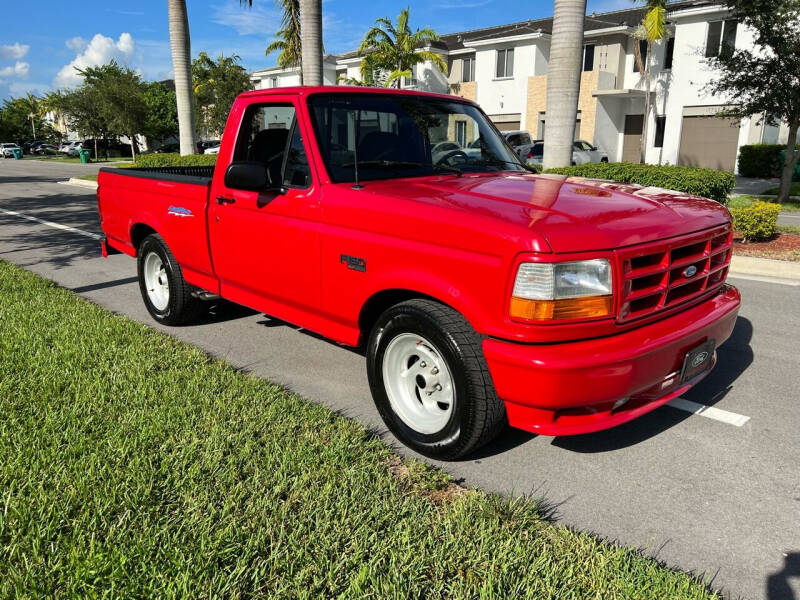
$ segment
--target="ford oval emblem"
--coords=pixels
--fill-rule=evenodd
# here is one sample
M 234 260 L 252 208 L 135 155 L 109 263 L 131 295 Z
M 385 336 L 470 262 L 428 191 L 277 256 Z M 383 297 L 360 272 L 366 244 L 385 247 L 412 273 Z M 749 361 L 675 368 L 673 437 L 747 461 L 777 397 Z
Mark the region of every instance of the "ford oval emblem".
M 689 265 L 682 273 L 682 275 L 686 278 L 690 278 L 696 275 L 698 270 L 696 266 L 692 265 Z
M 692 363 L 692 368 L 696 368 L 702 364 L 708 359 L 709 353 L 705 351 L 699 353 L 693 358 Z

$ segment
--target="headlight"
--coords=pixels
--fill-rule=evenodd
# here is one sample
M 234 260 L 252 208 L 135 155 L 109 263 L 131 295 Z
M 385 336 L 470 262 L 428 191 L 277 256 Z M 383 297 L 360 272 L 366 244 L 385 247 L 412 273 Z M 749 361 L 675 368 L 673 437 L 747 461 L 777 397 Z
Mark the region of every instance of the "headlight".
M 510 316 L 515 319 L 528 321 L 562 319 L 596 318 L 610 316 L 612 311 L 612 298 L 613 288 L 610 263 L 605 258 L 592 260 L 558 263 L 520 263 L 515 279 L 510 308 Z

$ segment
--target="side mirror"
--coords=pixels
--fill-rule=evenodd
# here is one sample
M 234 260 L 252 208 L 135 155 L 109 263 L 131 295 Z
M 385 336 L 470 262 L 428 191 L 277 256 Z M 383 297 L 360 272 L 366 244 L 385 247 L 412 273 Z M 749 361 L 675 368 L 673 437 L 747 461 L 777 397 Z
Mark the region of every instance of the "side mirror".
M 224 181 L 226 186 L 230 188 L 252 191 L 259 191 L 264 190 L 271 185 L 271 178 L 268 170 L 263 163 L 257 162 L 241 161 L 231 163 L 226 170 Z

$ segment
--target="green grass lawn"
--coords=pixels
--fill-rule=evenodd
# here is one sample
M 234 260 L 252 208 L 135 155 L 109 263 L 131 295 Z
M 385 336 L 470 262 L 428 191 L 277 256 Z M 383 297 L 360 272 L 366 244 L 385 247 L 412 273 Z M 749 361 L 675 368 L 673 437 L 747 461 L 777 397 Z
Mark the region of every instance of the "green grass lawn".
M 790 195 L 795 196 L 800 196 L 800 182 L 796 182 L 791 185 L 790 191 Z M 764 193 L 766 195 L 773 195 L 777 196 L 779 192 L 779 187 L 767 189 Z
M 728 205 L 730 207 L 737 208 L 749 206 L 757 201 L 769 201 L 769 199 L 746 195 L 736 196 L 729 198 Z M 790 201 L 792 202 L 783 203 L 781 208 L 782 212 L 800 212 L 800 202 L 796 201 Z
M 419 462 L 402 461 L 380 441 L 359 425 L 258 378 L 244 374 L 186 344 L 96 306 L 24 270 L 0 261 L 0 466 L 0 597 L 142 597 L 165 598 L 225 597 L 314 598 L 713 598 L 695 578 L 663 567 L 638 553 L 547 522 L 534 499 L 513 500 L 460 488 L 440 472 Z

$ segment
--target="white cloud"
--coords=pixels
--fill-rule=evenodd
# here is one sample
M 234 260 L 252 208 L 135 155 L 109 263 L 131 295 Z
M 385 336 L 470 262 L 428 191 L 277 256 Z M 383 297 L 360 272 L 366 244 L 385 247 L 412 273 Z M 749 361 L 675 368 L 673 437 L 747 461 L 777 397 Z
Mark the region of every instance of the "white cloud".
M 88 43 L 85 39 L 79 36 L 71 38 L 65 42 L 66 46 L 77 54 L 81 53 L 87 47 Z
M 231 27 L 240 35 L 259 35 L 271 38 L 280 27 L 280 17 L 274 8 L 266 8 L 273 5 L 270 1 L 259 4 L 255 4 L 251 7 L 241 6 L 239 0 L 229 0 L 224 4 L 213 6 L 212 22 L 221 25 Z
M 30 63 L 17 61 L 15 65 L 2 68 L 0 68 L 0 78 L 7 78 L 11 77 L 18 78 L 24 78 L 28 76 Z
M 28 45 L 22 45 L 18 42 L 11 45 L 0 45 L 0 59 L 7 60 L 15 60 L 23 58 L 28 53 L 29 47 Z
M 70 63 L 61 68 L 54 80 L 54 86 L 59 87 L 67 87 L 80 84 L 82 78 L 76 69 L 84 69 L 88 67 L 102 65 L 113 59 L 125 63 L 132 57 L 135 49 L 135 43 L 133 37 L 128 33 L 123 33 L 116 42 L 111 38 L 98 33 L 93 37 Z M 75 37 L 67 43 L 75 42 Z

